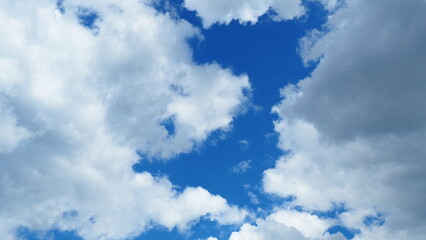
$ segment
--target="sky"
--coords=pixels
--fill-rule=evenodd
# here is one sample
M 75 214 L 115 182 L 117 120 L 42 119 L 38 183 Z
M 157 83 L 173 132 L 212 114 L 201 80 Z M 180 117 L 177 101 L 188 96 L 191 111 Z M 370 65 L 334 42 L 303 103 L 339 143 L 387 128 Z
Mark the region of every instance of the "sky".
M 426 50 L 426 0 L 366 0 L 60 0 L 0 0 L 0 168 L 0 238 L 7 240 L 156 240 L 160 239 L 199 240 L 378 240 L 417 240 L 426 238 Z

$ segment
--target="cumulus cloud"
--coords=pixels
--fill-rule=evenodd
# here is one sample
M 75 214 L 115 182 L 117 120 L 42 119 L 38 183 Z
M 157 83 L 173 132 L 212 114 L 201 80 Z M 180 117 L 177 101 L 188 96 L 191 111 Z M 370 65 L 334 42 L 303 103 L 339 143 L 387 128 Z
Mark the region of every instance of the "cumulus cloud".
M 10 109 L 0 109 L 0 133 L 2 137 L 0 140 L 0 154 L 10 152 L 14 150 L 18 145 L 24 141 L 29 139 L 32 135 L 31 132 L 24 128 L 17 125 L 17 121 L 15 116 L 11 113 Z
M 215 23 L 228 24 L 233 20 L 237 20 L 241 23 L 245 23 L 249 22 L 255 24 L 260 16 L 261 16 L 271 9 L 275 11 L 279 16 L 275 19 L 285 20 L 289 20 L 300 17 L 305 13 L 305 9 L 302 3 L 302 0 L 235 0 L 231 1 L 223 0 L 210 1 L 202 0 L 185 0 L 184 4 L 186 8 L 197 12 L 197 15 L 201 17 L 203 22 L 203 26 L 207 28 Z M 337 0 L 319 0 L 328 9 L 334 9 L 337 4 Z
M 156 224 L 183 230 L 202 217 L 228 224 L 240 222 L 246 215 L 245 211 L 229 205 L 222 197 L 214 195 L 199 187 L 178 190 L 168 179 L 155 177 L 146 172 L 137 174 L 130 168 L 139 160 L 136 150 L 148 157 L 169 158 L 188 151 L 201 142 L 214 130 L 227 128 L 245 100 L 244 89 L 250 88 L 247 76 L 237 76 L 215 64 L 197 65 L 191 61 L 191 52 L 185 40 L 198 35 L 198 31 L 185 21 L 175 21 L 138 1 L 90 1 L 68 0 L 62 2 L 61 9 L 57 9 L 55 1 L 14 1 L 0 0 L 0 19 L 2 23 L 0 45 L 0 156 L 0 235 L 5 239 L 14 239 L 14 229 L 19 226 L 40 230 L 55 228 L 73 230 L 86 239 L 121 239 L 134 236 Z M 81 25 L 77 15 L 84 7 L 97 15 L 91 30 Z M 170 118 L 175 129 L 171 135 L 161 123 Z
M 424 143 L 426 139 L 426 85 L 425 76 L 426 52 L 424 45 L 426 38 L 424 15 L 426 2 L 422 0 L 406 2 L 396 1 L 356 1 L 348 0 L 345 7 L 340 9 L 330 17 L 324 28 L 326 32 L 312 31 L 301 43 L 301 53 L 305 62 L 320 61 L 311 75 L 297 84 L 285 87 L 282 92 L 284 100 L 273 109 L 281 119 L 274 124 L 280 135 L 280 149 L 290 152 L 277 161 L 275 168 L 265 171 L 263 182 L 265 191 L 282 196 L 294 196 L 293 204 L 311 210 L 328 210 L 336 203 L 344 203 L 349 210 L 339 217 L 345 226 L 362 231 L 354 239 L 423 239 L 426 235 L 426 214 L 423 206 L 426 199 L 426 168 Z M 375 222 L 367 220 L 377 218 Z
M 207 238 L 207 240 L 218 240 L 218 239 L 214 237 L 211 237 Z
M 256 225 L 244 224 L 238 232 L 233 232 L 229 239 L 232 240 L 266 240 L 270 239 L 297 240 L 345 240 L 346 238 L 340 233 L 334 234 L 332 235 L 325 232 L 330 225 L 331 222 L 327 220 L 323 220 L 313 215 L 296 211 L 284 210 L 280 210 L 265 218 L 267 219 L 257 219 Z

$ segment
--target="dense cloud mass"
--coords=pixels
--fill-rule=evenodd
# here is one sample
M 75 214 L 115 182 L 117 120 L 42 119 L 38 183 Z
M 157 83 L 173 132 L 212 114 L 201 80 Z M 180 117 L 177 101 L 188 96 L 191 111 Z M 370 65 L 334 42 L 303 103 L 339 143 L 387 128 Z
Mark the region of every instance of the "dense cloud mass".
M 200 30 L 183 20 L 174 20 L 149 6 L 154 1 L 122 0 L 11 1 L 0 0 L 0 23 L 0 60 L 0 235 L 4 240 L 17 239 L 16 230 L 21 227 L 37 230 L 73 230 L 85 239 L 124 239 L 134 237 L 156 225 L 184 232 L 202 217 L 223 224 L 242 224 L 240 230 L 231 234 L 229 240 L 346 240 L 342 233 L 329 234 L 328 230 L 334 226 L 343 226 L 355 234 L 354 240 L 417 240 L 426 238 L 426 147 L 426 33 L 426 0 L 401 1 L 397 0 L 316 0 L 329 10 L 327 22 L 322 28 L 309 31 L 301 41 L 299 51 L 305 65 L 317 64 L 310 76 L 282 89 L 283 100 L 272 109 L 280 117 L 275 123 L 275 130 L 280 134 L 279 147 L 286 152 L 276 163 L 275 167 L 265 171 L 262 181 L 264 192 L 288 200 L 251 224 L 242 222 L 250 213 L 199 187 L 178 188 L 165 177 L 155 177 L 148 172 L 136 173 L 131 168 L 141 157 L 166 159 L 191 151 L 216 130 L 227 130 L 247 100 L 244 91 L 251 91 L 247 75 L 238 76 L 214 63 L 201 65 L 195 64 L 187 40 L 200 35 Z M 292 20 L 307 13 L 302 0 L 184 0 L 184 7 L 196 11 L 206 29 L 215 23 L 228 24 L 233 20 L 255 24 L 259 17 L 271 10 L 276 12 L 275 20 Z M 234 175 L 244 173 L 252 167 L 250 159 L 226 170 Z M 326 212 L 333 212 L 336 216 L 327 216 Z M 218 240 L 213 235 L 207 240 Z
M 289 20 L 300 17 L 305 14 L 305 9 L 302 0 L 231 0 L 233 1 L 225 0 L 217 0 L 213 1 L 199 0 L 185 0 L 184 2 L 186 7 L 190 10 L 194 10 L 202 19 L 204 27 L 209 27 L 215 23 L 228 24 L 233 20 L 237 20 L 241 23 L 245 23 L 249 22 L 255 24 L 258 20 L 258 18 L 266 13 L 270 10 L 272 10 L 277 13 L 276 20 Z M 332 10 L 337 6 L 338 0 L 312 0 L 321 2 L 327 9 Z
M 264 187 L 267 192 L 283 196 L 294 196 L 293 205 L 298 205 L 309 211 L 328 210 L 335 204 L 344 204 L 348 210 L 340 215 L 340 221 L 349 228 L 361 230 L 355 239 L 422 239 L 426 237 L 426 214 L 424 206 L 426 199 L 426 117 L 426 47 L 426 21 L 424 17 L 426 2 L 422 0 L 408 1 L 348 1 L 344 7 L 331 16 L 325 27 L 327 32 L 314 31 L 301 41 L 301 54 L 306 63 L 319 60 L 319 64 L 310 76 L 297 84 L 285 87 L 282 92 L 284 100 L 273 109 L 281 119 L 274 124 L 280 135 L 280 147 L 289 152 L 278 161 L 275 168 L 266 171 L 264 177 Z
M 59 8 L 54 0 L 28 1 L 0 0 L 0 7 L 0 70 L 0 214 L 0 234 L 3 239 L 14 239 L 15 229 L 21 225 L 36 230 L 55 228 L 73 230 L 86 239 L 120 239 L 135 236 L 153 225 L 160 224 L 170 229 L 176 227 L 183 230 L 203 216 L 223 224 L 242 222 L 246 212 L 230 205 L 222 197 L 213 195 L 200 187 L 178 190 L 165 178 L 154 177 L 147 172 L 135 174 L 131 166 L 139 160 L 136 150 L 147 157 L 168 158 L 190 150 L 205 139 L 214 130 L 227 128 L 245 100 L 244 91 L 250 88 L 247 76 L 234 76 L 231 72 L 216 65 L 195 65 L 191 59 L 191 52 L 185 40 L 198 35 L 197 30 L 184 21 L 175 21 L 138 1 L 61 1 Z M 174 125 L 174 133 L 168 132 L 164 125 L 165 120 Z M 95 22 L 90 24 L 90 15 Z

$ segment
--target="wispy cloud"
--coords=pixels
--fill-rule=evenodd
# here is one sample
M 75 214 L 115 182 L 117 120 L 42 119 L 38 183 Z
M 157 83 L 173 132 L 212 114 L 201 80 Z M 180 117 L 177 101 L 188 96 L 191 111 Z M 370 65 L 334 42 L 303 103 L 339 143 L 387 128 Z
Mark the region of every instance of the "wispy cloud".
M 257 195 L 250 191 L 247 192 L 249 193 L 247 193 L 251 202 L 254 204 L 259 204 L 260 202 L 257 196 Z
M 229 169 L 231 172 L 239 174 L 245 173 L 247 171 L 251 168 L 251 164 L 252 160 L 246 160 L 248 161 L 244 161 L 240 162 L 236 165 Z
M 242 150 L 247 150 L 249 148 L 250 144 L 251 143 L 247 140 L 243 139 L 244 140 L 239 140 L 239 143 Z

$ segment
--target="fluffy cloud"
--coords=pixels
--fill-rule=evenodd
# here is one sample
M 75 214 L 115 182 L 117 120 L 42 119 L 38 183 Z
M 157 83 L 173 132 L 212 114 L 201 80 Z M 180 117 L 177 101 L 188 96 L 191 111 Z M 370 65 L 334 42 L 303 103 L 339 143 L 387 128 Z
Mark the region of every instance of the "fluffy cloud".
M 214 237 L 211 237 L 207 238 L 207 240 L 218 240 L 218 239 Z
M 334 221 L 329 219 L 320 219 L 317 215 L 312 215 L 306 212 L 302 212 L 287 210 L 279 210 L 269 216 L 269 217 L 275 221 L 290 227 L 296 228 L 304 236 L 310 238 L 321 237 L 329 227 L 333 226 Z
M 196 12 L 202 18 L 204 27 L 209 27 L 215 23 L 229 24 L 233 20 L 237 20 L 243 23 L 249 22 L 252 23 L 256 23 L 259 17 L 266 13 L 268 10 L 273 9 L 278 15 L 278 19 L 290 20 L 302 16 L 305 12 L 305 8 L 303 7 L 302 0 L 235 0 L 231 1 L 223 0 L 210 1 L 200 0 L 185 0 L 185 7 Z M 337 4 L 337 0 L 322 0 L 319 2 L 323 3 L 326 8 L 331 9 L 335 8 Z
M 266 240 L 270 239 L 309 240 L 343 240 L 347 239 L 343 235 L 339 233 L 331 235 L 325 232 L 331 225 L 331 221 L 318 218 L 317 216 L 296 211 L 284 210 L 279 210 L 272 214 L 265 219 L 259 219 L 256 221 L 256 225 L 245 224 L 241 227 L 240 231 L 232 233 L 229 239 L 232 240 Z
M 349 210 L 339 218 L 347 227 L 362 230 L 356 239 L 421 239 L 426 237 L 426 212 L 423 206 L 426 199 L 426 149 L 423 144 L 426 140 L 426 85 L 425 76 L 426 52 L 424 45 L 426 38 L 424 15 L 426 2 L 422 0 L 406 2 L 396 1 L 357 1 L 347 0 L 346 6 L 331 16 L 325 27 L 327 32 L 314 31 L 301 41 L 301 53 L 305 62 L 320 61 L 311 76 L 301 81 L 296 85 L 287 86 L 282 92 L 284 100 L 273 109 L 282 118 L 274 124 L 280 135 L 280 147 L 289 153 L 281 158 L 274 168 L 266 171 L 263 182 L 266 191 L 282 196 L 295 196 L 294 204 L 310 210 L 328 210 L 336 203 L 344 203 Z
M 193 63 L 186 40 L 197 35 L 197 30 L 184 21 L 176 22 L 138 1 L 62 1 L 62 12 L 57 9 L 55 1 L 16 1 L 0 0 L 0 20 L 2 24 L 0 46 L 0 145 L 0 236 L 14 239 L 14 229 L 19 226 L 42 230 L 54 227 L 64 230 L 74 230 L 87 239 L 121 239 L 136 235 L 155 224 L 183 230 L 203 216 L 223 224 L 240 222 L 246 215 L 245 211 L 229 205 L 225 199 L 211 194 L 199 187 L 178 190 L 167 179 L 154 177 L 148 173 L 135 174 L 130 167 L 139 160 L 136 150 L 149 157 L 169 158 L 183 152 L 187 152 L 200 143 L 214 130 L 227 128 L 245 99 L 243 91 L 249 88 L 247 76 L 234 76 L 230 71 L 213 64 L 200 66 Z M 84 8 L 84 12 L 94 12 L 99 16 L 92 29 L 80 26 L 78 16 Z M 174 125 L 174 133 L 167 131 L 164 120 Z

